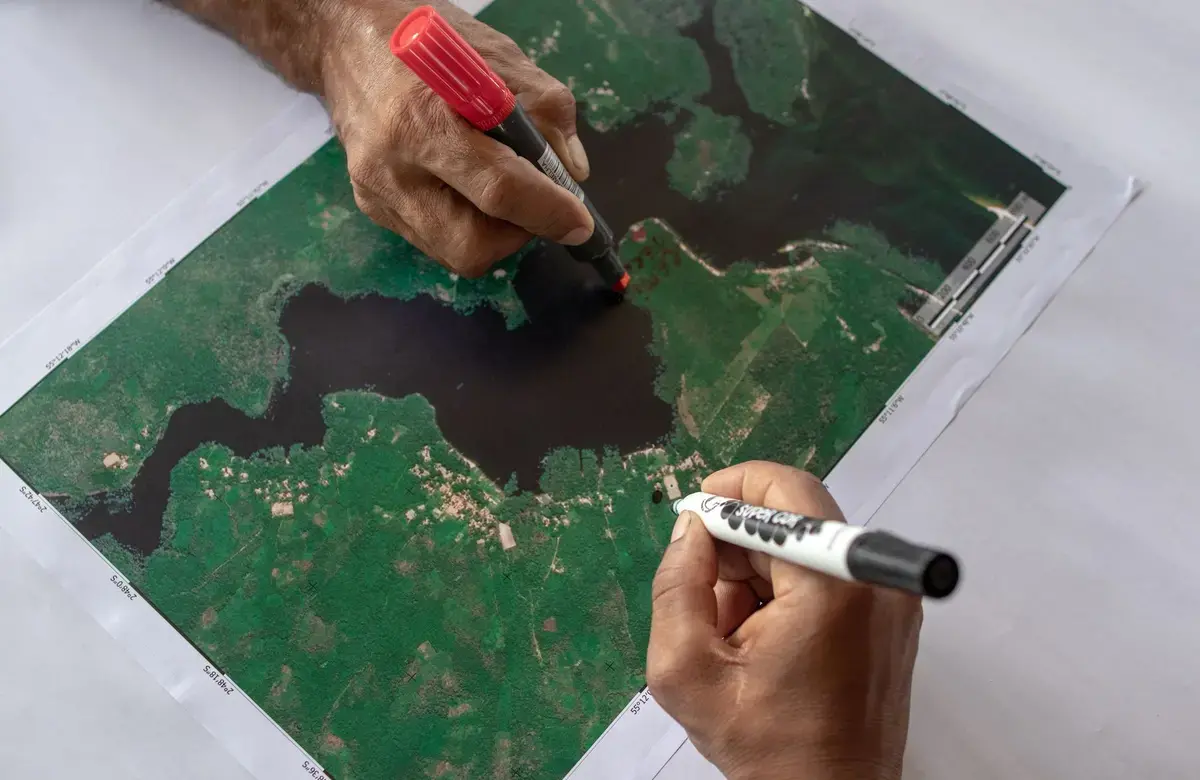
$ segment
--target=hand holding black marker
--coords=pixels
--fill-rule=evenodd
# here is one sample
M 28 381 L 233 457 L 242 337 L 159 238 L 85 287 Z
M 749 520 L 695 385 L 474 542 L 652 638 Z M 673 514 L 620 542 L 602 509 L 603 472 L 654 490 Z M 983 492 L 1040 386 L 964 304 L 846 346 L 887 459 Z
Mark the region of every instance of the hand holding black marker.
M 593 219 L 594 231 L 585 243 L 565 248 L 574 259 L 594 265 L 608 289 L 623 294 L 631 279 L 620 261 L 613 232 L 577 183 L 567 172 L 559 158 L 502 79 L 495 74 L 479 54 L 430 6 L 422 6 L 409 14 L 397 27 L 390 42 L 392 52 L 465 119 L 482 132 L 507 146 L 581 201 Z
M 891 534 L 841 522 L 807 517 L 803 515 L 755 506 L 731 499 L 706 493 L 694 493 L 674 502 L 674 512 L 692 511 L 698 515 L 714 538 L 850 582 L 858 582 L 894 588 L 934 599 L 946 598 L 956 589 L 959 578 L 959 567 L 954 557 L 944 552 L 914 545 Z

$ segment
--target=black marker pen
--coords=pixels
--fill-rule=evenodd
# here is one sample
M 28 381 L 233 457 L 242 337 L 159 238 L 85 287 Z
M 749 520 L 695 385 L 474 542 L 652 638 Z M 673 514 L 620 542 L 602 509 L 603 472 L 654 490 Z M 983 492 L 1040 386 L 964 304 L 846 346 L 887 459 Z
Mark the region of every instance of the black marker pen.
M 592 264 L 612 291 L 623 293 L 631 280 L 620 260 L 613 232 L 580 187 L 567 172 L 561 161 L 506 85 L 490 68 L 478 53 L 430 6 L 422 6 L 411 12 L 397 27 L 390 41 L 391 51 L 465 119 L 482 132 L 506 145 L 580 200 L 592 216 L 595 227 L 592 236 L 581 245 L 564 247 L 575 259 Z
M 673 506 L 674 512 L 691 511 L 699 515 L 714 538 L 844 580 L 894 588 L 936 599 L 946 598 L 957 588 L 960 567 L 954 557 L 945 552 L 915 545 L 891 534 L 837 521 L 823 520 L 783 511 L 754 506 L 737 500 L 705 493 L 694 493 L 676 501 Z

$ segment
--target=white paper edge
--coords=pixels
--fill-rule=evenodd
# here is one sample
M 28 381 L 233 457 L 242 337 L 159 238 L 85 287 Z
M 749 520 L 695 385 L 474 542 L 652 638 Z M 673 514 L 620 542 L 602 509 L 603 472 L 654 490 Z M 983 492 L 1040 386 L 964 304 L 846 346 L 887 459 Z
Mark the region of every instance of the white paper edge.
M 1061 170 L 1060 180 L 1072 186 L 1037 228 L 1040 243 L 1019 265 L 1011 262 L 970 310 L 975 317 L 969 326 L 951 328 L 956 339 L 943 338 L 896 394 L 908 398 L 883 423 L 877 420 L 825 480 L 852 522 L 866 523 L 1092 249 L 1140 189 L 1135 181 L 1078 159 L 1066 145 L 1048 140 L 977 96 L 988 93 L 986 82 L 924 41 L 876 0 L 809 0 L 808 5 L 867 44 L 874 52 L 935 93 L 944 90 L 966 105 L 965 113 L 1030 157 L 1041 157 Z M 0 346 L 0 365 L 11 367 L 0 380 L 0 413 L 8 408 L 127 309 L 168 270 L 252 200 L 310 156 L 332 134 L 327 115 L 315 99 L 302 96 L 237 153 L 168 206 L 63 295 Z M 141 597 L 131 602 L 111 578 L 125 579 L 51 506 L 44 512 L 61 522 L 49 522 L 22 491 L 36 496 L 7 466 L 0 462 L 0 524 L 36 560 L 52 573 L 92 616 L 256 778 L 326 777 L 321 766 L 232 683 L 228 695 L 204 670 L 208 661 Z M 682 731 L 650 697 L 636 718 L 637 741 L 651 744 L 640 756 L 625 733 L 635 698 L 567 776 L 573 780 L 631 780 L 656 777 L 681 748 L 693 751 Z M 475 14 L 489 3 L 461 2 Z

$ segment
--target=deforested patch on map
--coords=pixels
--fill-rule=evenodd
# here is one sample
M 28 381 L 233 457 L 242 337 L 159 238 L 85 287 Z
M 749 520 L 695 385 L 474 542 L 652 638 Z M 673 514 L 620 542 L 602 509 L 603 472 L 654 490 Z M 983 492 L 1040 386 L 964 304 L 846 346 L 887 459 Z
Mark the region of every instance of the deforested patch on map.
M 0 420 L 0 456 L 72 521 L 184 634 L 337 778 L 554 778 L 565 773 L 642 683 L 651 576 L 671 531 L 664 493 L 693 490 L 710 470 L 748 459 L 771 459 L 825 474 L 856 440 L 908 375 L 1002 268 L 1065 189 L 1030 161 L 863 49 L 849 36 L 793 0 L 497 0 L 482 16 L 575 91 L 593 174 L 585 188 L 619 234 L 634 283 L 626 303 L 613 307 L 595 297 L 593 272 L 555 248 L 533 245 L 478 282 L 455 278 L 356 212 L 340 146 L 332 142 L 204 243 L 160 283 Z

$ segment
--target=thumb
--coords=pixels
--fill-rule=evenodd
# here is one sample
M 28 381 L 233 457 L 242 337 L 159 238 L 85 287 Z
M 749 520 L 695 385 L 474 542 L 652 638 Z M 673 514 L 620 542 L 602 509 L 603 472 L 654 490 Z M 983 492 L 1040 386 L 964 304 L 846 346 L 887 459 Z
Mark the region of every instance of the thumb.
M 718 605 L 714 587 L 718 578 L 718 558 L 715 544 L 699 516 L 691 512 L 684 512 L 679 516 L 673 536 L 654 579 L 651 626 L 647 660 L 647 680 L 654 694 L 665 701 L 665 706 L 691 696 L 695 685 L 703 682 L 713 668 L 722 639 L 718 629 Z

